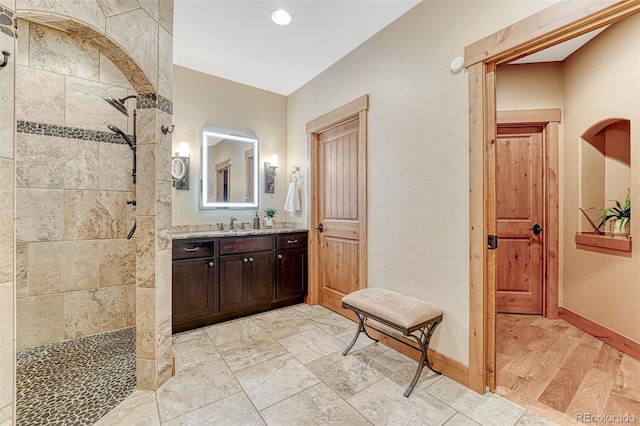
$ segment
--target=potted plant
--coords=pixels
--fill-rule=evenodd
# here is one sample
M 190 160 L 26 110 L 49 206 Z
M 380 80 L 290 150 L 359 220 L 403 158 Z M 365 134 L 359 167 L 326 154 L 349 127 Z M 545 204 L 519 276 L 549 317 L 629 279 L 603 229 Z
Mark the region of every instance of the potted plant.
M 609 200 L 615 202 L 615 206 L 606 208 L 603 211 L 598 228 L 599 229 L 608 221 L 613 220 L 611 227 L 611 235 L 616 236 L 627 237 L 629 234 L 629 227 L 631 211 L 630 202 L 630 190 L 629 188 L 623 205 L 618 200 Z
M 265 227 L 268 228 L 273 228 L 274 224 L 273 220 L 275 216 L 276 216 L 278 212 L 277 209 L 271 208 L 265 208 L 263 210 L 265 214 Z

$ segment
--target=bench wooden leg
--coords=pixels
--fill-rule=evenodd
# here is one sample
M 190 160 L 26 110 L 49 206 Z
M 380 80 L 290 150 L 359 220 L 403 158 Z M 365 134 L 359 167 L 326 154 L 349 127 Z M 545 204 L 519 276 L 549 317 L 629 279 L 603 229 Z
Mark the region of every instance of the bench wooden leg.
M 366 336 L 375 341 L 376 342 L 378 342 L 378 340 L 371 337 L 367 332 L 365 328 L 364 323 L 365 315 L 359 313 L 354 310 L 355 313 L 358 318 L 359 322 L 359 325 L 355 335 L 353 339 L 349 345 L 342 353 L 344 357 L 352 348 L 355 344 L 361 332 L 364 332 Z
M 426 327 L 419 330 L 420 333 L 420 337 L 410 334 L 409 336 L 413 338 L 419 345 L 421 349 L 421 358 L 415 374 L 409 386 L 404 393 L 404 397 L 408 397 L 416 385 L 424 366 L 426 365 L 428 369 L 439 375 L 443 373 L 434 370 L 428 358 L 428 349 L 431 338 L 436 327 L 441 322 L 440 318 Z

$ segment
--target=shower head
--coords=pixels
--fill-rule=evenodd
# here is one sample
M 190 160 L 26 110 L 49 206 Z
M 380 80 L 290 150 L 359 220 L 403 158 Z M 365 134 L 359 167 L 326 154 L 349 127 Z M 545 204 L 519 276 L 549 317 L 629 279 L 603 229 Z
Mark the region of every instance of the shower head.
M 134 98 L 137 96 L 135 95 L 130 95 L 120 99 L 109 96 L 103 96 L 102 98 L 115 108 L 122 113 L 127 116 L 129 116 L 127 108 L 125 104 L 125 101 L 129 99 Z
M 111 131 L 122 137 L 128 144 L 132 150 L 136 151 L 136 147 L 135 145 L 129 137 L 125 133 L 115 126 L 110 124 L 108 127 Z

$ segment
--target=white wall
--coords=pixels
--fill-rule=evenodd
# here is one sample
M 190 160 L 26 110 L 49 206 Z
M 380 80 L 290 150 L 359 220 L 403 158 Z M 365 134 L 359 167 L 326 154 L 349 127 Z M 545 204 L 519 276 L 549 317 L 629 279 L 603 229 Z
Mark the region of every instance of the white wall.
M 286 151 L 287 137 L 286 118 L 287 97 L 178 66 L 174 66 L 174 88 L 173 95 L 174 109 L 173 122 L 175 129 L 173 136 L 173 152 L 177 151 L 178 142 L 188 142 L 190 146 L 190 187 L 189 191 L 173 189 L 173 225 L 185 225 L 208 224 L 219 222 L 228 223 L 231 216 L 237 217 L 239 222 L 251 222 L 255 210 L 199 210 L 201 152 L 200 147 L 200 132 L 203 126 L 207 125 L 256 135 L 259 140 L 259 155 L 258 162 L 259 178 L 258 195 L 261 217 L 263 208 L 273 207 L 281 211 L 276 221 L 287 221 L 283 210 L 288 180 Z M 280 166 L 276 180 L 275 194 L 264 194 L 264 161 L 272 154 L 278 154 Z
M 547 2 L 517 1 L 424 1 L 406 14 L 288 97 L 288 165 L 301 165 L 308 191 L 309 159 L 305 125 L 310 120 L 365 94 L 370 94 L 368 133 L 368 273 L 370 287 L 383 286 L 430 301 L 444 309 L 445 319 L 433 340 L 433 347 L 438 351 L 468 365 L 469 346 L 469 261 L 468 85 L 467 74 L 451 75 L 449 65 L 453 58 L 463 54 L 464 47 L 551 4 Z M 300 221 L 309 220 L 308 203 Z

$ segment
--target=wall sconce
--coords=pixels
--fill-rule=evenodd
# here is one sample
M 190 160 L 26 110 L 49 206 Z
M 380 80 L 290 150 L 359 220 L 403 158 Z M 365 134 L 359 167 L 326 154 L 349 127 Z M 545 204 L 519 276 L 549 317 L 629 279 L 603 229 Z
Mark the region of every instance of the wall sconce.
M 278 167 L 278 155 L 273 153 L 270 157 L 270 161 L 264 163 L 265 181 L 265 193 L 274 193 L 276 170 Z
M 172 183 L 175 188 L 181 190 L 189 190 L 189 144 L 186 142 L 180 142 L 176 154 L 172 159 L 171 166 L 171 171 L 173 180 Z

